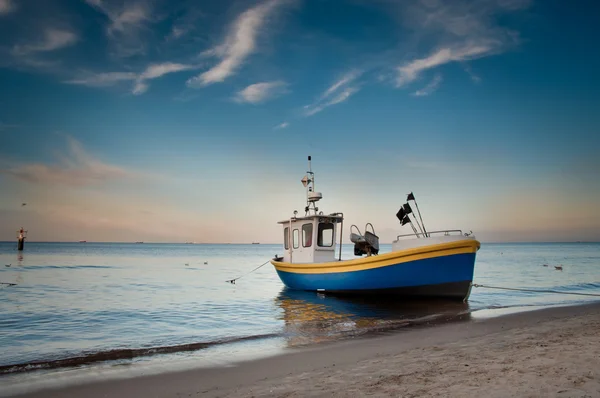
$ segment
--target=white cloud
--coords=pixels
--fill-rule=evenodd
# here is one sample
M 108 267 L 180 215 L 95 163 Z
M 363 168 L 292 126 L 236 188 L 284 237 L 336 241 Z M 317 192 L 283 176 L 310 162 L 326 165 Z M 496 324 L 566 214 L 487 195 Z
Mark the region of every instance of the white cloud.
M 271 82 L 263 82 L 250 85 L 237 93 L 234 99 L 236 102 L 257 104 L 273 98 L 286 92 L 286 83 L 282 81 L 273 81 Z
M 493 47 L 484 45 L 468 45 L 458 48 L 443 48 L 436 51 L 430 55 L 424 58 L 414 60 L 402 66 L 397 68 L 398 75 L 396 81 L 396 86 L 400 87 L 412 82 L 418 78 L 420 73 L 426 70 L 435 68 L 444 64 L 456 61 L 465 61 L 483 57 L 489 55 L 494 51 Z
M 289 127 L 290 123 L 286 122 L 284 122 L 274 127 L 274 129 L 278 130 L 279 129 L 284 129 L 288 127 Z
M 174 26 L 171 30 L 171 32 L 168 37 L 168 38 L 177 39 L 185 35 L 188 31 L 186 28 L 178 26 Z
M 234 74 L 244 62 L 257 48 L 257 39 L 268 19 L 278 6 L 282 5 L 285 2 L 281 0 L 267 0 L 261 4 L 247 10 L 240 15 L 238 17 L 231 26 L 227 35 L 223 43 L 202 53 L 205 56 L 214 56 L 221 59 L 219 63 L 207 71 L 187 81 L 188 86 L 204 86 L 215 83 L 222 82 L 230 76 Z
M 170 33 L 166 36 L 166 40 L 175 40 L 179 39 L 193 31 L 199 27 L 203 25 L 198 21 L 205 16 L 205 14 L 193 6 L 193 2 L 192 5 L 191 7 L 187 7 L 183 13 L 183 15 L 175 20 L 172 25 Z
M 471 77 L 471 80 L 475 83 L 479 83 L 481 82 L 481 78 L 475 74 L 472 70 L 472 69 L 468 63 L 464 63 L 463 66 L 463 68 L 467 74 Z
M 115 72 L 92 74 L 88 74 L 83 77 L 67 81 L 64 83 L 84 85 L 91 87 L 103 87 L 112 86 L 123 81 L 135 81 L 131 92 L 135 95 L 143 94 L 148 90 L 149 86 L 148 81 L 159 78 L 167 74 L 180 72 L 197 68 L 197 66 L 193 65 L 165 62 L 166 63 L 153 64 L 149 65 L 145 70 L 140 73 L 126 72 Z
M 108 17 L 109 23 L 106 29 L 107 36 L 113 40 L 117 56 L 126 57 L 145 52 L 145 46 L 143 32 L 147 25 L 155 20 L 152 15 L 152 2 L 148 0 L 138 0 L 122 2 L 122 5 L 118 5 L 114 2 L 110 2 L 105 0 L 85 0 L 87 4 L 104 14 Z
M 127 81 L 136 79 L 137 74 L 130 72 L 111 72 L 107 73 L 90 74 L 84 77 L 67 81 L 64 83 L 83 85 L 93 87 L 102 87 L 111 86 L 121 81 Z
M 191 69 L 195 67 L 192 65 L 182 64 L 178 63 L 166 62 L 164 63 L 156 64 L 152 64 L 146 68 L 146 70 L 140 75 L 140 79 L 144 80 L 149 79 L 154 79 L 170 73 L 174 73 Z
M 438 89 L 438 88 L 442 81 L 442 78 L 440 74 L 436 74 L 430 83 L 428 84 L 423 88 L 419 90 L 418 90 L 413 94 L 416 96 L 427 96 L 431 94 Z
M 467 61 L 499 54 L 504 52 L 519 42 L 518 33 L 500 25 L 497 19 L 498 14 L 516 11 L 528 7 L 531 1 L 527 0 L 483 0 L 476 2 L 465 0 L 457 0 L 446 2 L 438 0 L 417 0 L 403 4 L 405 21 L 407 26 L 414 28 L 416 35 L 421 39 L 434 42 L 434 48 L 427 56 L 409 60 L 396 68 L 397 75 L 395 81 L 397 87 L 402 87 L 418 79 L 421 73 L 427 70 L 436 68 L 449 63 Z
M 339 80 L 329 87 L 323 94 L 321 98 L 326 98 L 332 94 L 341 87 L 350 83 L 360 76 L 362 72 L 357 70 L 352 70 L 346 74 Z
M 305 116 L 311 116 L 323 110 L 327 107 L 346 101 L 352 95 L 359 91 L 358 85 L 350 86 L 362 73 L 362 71 L 354 70 L 347 73 L 343 76 L 326 90 L 315 103 L 305 106 Z
M 13 55 L 20 56 L 24 56 L 35 53 L 48 52 L 64 48 L 73 45 L 79 40 L 75 33 L 65 30 L 49 28 L 44 31 L 44 37 L 37 42 L 14 46 L 12 51 Z
M 144 93 L 148 90 L 149 86 L 146 82 L 142 80 L 139 80 L 135 82 L 132 90 L 132 94 L 136 95 L 140 95 Z
M 140 74 L 135 83 L 132 93 L 135 95 L 143 94 L 149 87 L 148 80 L 155 79 L 171 73 L 175 73 L 192 69 L 196 66 L 191 65 L 168 62 L 164 63 L 158 64 L 153 64 L 147 67 L 145 71 Z
M 20 180 L 35 183 L 40 183 L 52 185 L 79 186 L 89 185 L 122 178 L 132 177 L 136 174 L 128 171 L 117 166 L 111 165 L 98 160 L 86 152 L 81 144 L 75 139 L 68 137 L 68 154 L 59 156 L 59 164 L 51 165 L 39 163 L 16 165 L 0 171 Z
M 0 15 L 3 15 L 8 14 L 16 10 L 16 4 L 11 0 L 0 0 Z

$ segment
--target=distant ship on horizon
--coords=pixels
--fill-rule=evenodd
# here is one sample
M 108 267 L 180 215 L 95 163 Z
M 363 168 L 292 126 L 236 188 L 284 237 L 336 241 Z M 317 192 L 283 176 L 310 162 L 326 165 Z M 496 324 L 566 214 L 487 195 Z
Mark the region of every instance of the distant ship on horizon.
M 260 244 L 259 242 L 252 242 L 253 245 Z

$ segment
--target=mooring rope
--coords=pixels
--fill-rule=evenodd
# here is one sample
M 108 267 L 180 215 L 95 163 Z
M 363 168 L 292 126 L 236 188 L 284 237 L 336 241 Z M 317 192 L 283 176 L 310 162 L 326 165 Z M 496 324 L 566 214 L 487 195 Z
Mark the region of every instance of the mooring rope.
M 600 297 L 600 294 L 590 293 L 567 292 L 563 291 L 549 290 L 525 289 L 521 288 L 513 288 L 494 286 L 476 284 L 472 284 L 473 287 L 478 287 L 492 289 L 510 290 L 515 291 L 520 291 L 540 293 L 547 293 L 566 294 L 575 295 Z
M 241 278 L 244 276 L 248 275 L 253 272 L 257 270 L 263 266 L 269 263 L 270 261 L 271 260 L 267 260 L 266 262 L 257 267 L 245 274 L 239 277 L 229 280 L 225 281 L 228 282 L 234 285 L 236 280 Z

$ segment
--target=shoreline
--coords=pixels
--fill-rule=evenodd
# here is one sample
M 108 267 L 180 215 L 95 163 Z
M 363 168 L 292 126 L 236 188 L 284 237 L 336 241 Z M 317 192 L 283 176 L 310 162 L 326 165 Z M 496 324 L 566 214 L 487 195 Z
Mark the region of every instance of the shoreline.
M 304 347 L 286 349 L 283 353 L 258 359 L 242 361 L 232 364 L 111 380 L 96 380 L 55 388 L 44 388 L 13 397 L 48 397 L 81 396 L 91 397 L 116 396 L 153 396 L 162 397 L 198 395 L 213 397 L 224 396 L 285 396 L 326 395 L 351 396 L 382 393 L 386 395 L 440 393 L 454 395 L 470 394 L 479 388 L 489 396 L 487 388 L 500 385 L 514 389 L 508 395 L 525 395 L 532 385 L 547 386 L 556 385 L 557 391 L 549 391 L 544 396 L 571 396 L 585 395 L 563 395 L 575 387 L 565 382 L 565 377 L 577 378 L 575 390 L 600 395 L 600 301 L 582 304 L 545 308 L 486 318 L 431 326 L 416 326 L 385 333 Z M 454 385 L 465 377 L 465 369 L 476 375 L 463 380 L 470 386 Z M 542 365 L 546 366 L 545 373 L 527 369 Z M 507 391 L 496 390 L 497 396 L 506 396 Z M 522 354 L 523 362 L 519 363 L 513 356 Z M 432 372 L 432 366 L 441 367 L 441 372 Z M 573 360 L 565 363 L 560 358 Z M 586 356 L 588 365 L 583 366 Z M 526 379 L 528 383 L 518 383 Z
M 271 352 L 268 356 L 285 354 L 288 350 L 294 350 L 321 346 L 350 340 L 365 339 L 406 331 L 415 328 L 426 328 L 503 316 L 511 314 L 569 305 L 578 305 L 586 303 L 563 304 L 542 306 L 536 305 L 523 305 L 500 307 L 496 306 L 470 309 L 466 303 L 452 303 L 455 307 L 442 307 L 439 301 L 426 301 L 419 304 L 428 303 L 439 310 L 428 314 L 424 313 L 415 318 L 410 317 L 398 320 L 392 324 L 384 325 L 354 332 L 346 336 L 342 334 L 329 338 L 320 337 L 314 340 L 309 337 L 306 341 L 300 341 L 304 338 L 300 335 L 292 337 L 284 332 L 258 335 L 245 335 L 213 340 L 189 342 L 171 345 L 124 348 L 114 348 L 96 351 L 84 351 L 76 355 L 50 359 L 0 365 L 0 383 L 3 376 L 9 377 L 56 371 L 61 372 L 92 370 L 95 366 L 106 367 L 130 364 L 137 360 L 160 360 L 172 354 L 203 354 L 209 349 L 224 349 L 228 346 L 241 344 L 254 341 L 263 342 L 274 339 L 288 340 L 293 339 L 294 343 L 282 343 L 275 353 Z M 230 363 L 237 363 L 246 359 L 234 359 Z M 135 377 L 135 372 L 127 377 Z M 259 359 L 264 356 L 259 356 L 253 360 Z

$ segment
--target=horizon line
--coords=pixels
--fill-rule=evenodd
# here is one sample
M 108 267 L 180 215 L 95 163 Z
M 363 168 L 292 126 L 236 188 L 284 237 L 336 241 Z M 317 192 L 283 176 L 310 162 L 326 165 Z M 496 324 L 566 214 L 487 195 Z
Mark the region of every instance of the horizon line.
M 87 243 L 123 244 L 175 244 L 198 245 L 278 245 L 283 245 L 283 243 L 261 242 L 175 242 L 153 241 L 74 241 L 70 240 L 58 241 L 39 241 L 27 240 L 26 243 L 78 243 L 82 244 Z M 562 243 L 600 243 L 600 241 L 574 240 L 572 241 L 479 241 L 483 244 L 522 244 L 535 243 L 544 244 L 553 243 L 557 244 Z M 16 243 L 16 240 L 0 240 L 0 243 Z M 352 242 L 343 242 L 343 245 L 352 245 Z M 391 244 L 394 242 L 384 242 L 383 244 Z

